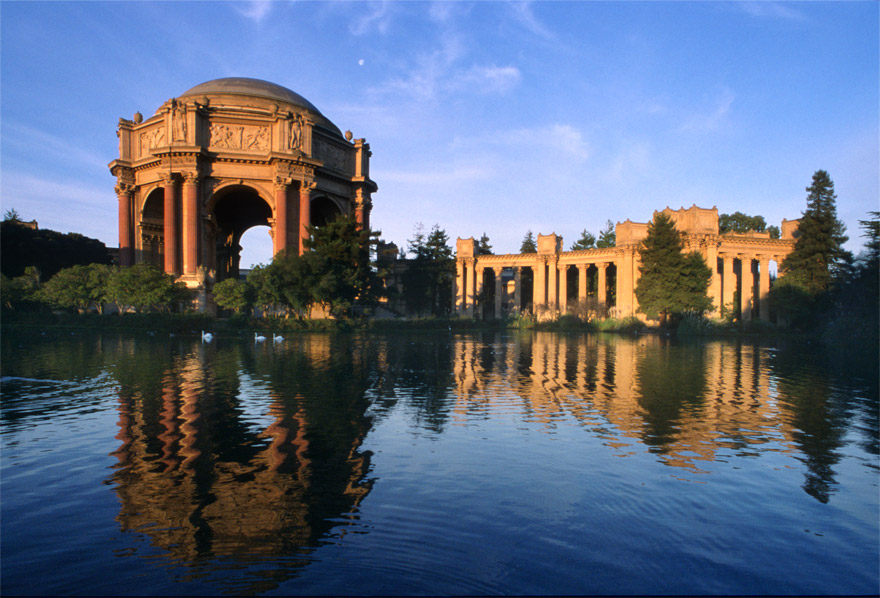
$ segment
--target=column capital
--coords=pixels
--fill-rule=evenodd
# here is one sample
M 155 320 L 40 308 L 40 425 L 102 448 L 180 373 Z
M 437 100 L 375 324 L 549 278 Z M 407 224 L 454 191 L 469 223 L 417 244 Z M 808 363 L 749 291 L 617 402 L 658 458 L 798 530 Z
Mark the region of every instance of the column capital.
M 181 173 L 183 180 L 184 184 L 193 185 L 198 184 L 200 177 L 200 173 L 197 171 L 186 171 Z
M 316 181 L 312 180 L 304 180 L 300 182 L 300 192 L 309 192 L 314 191 L 317 187 Z
M 134 193 L 135 187 L 133 184 L 131 184 L 120 182 L 114 188 L 117 195 L 122 196 L 130 196 Z
M 285 190 L 293 183 L 293 179 L 289 177 L 276 176 L 273 181 L 276 190 Z
M 164 173 L 160 176 L 164 187 L 171 186 L 175 184 L 177 180 L 177 176 L 173 173 Z

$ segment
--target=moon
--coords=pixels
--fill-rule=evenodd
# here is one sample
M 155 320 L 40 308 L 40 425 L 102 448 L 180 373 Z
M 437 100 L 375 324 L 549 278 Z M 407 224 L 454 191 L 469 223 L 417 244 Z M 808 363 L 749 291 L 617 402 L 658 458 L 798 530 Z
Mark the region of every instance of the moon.
M 358 62 L 359 65 L 362 66 L 363 66 L 365 62 L 364 59 L 360 59 Z

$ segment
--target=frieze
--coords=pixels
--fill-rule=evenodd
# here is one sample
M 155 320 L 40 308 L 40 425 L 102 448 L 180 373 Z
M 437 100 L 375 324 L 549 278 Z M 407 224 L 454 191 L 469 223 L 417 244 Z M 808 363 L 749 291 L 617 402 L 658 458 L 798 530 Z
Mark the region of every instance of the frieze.
M 264 126 L 220 124 L 211 124 L 210 129 L 210 146 L 219 149 L 248 150 L 268 151 L 270 140 L 269 128 Z

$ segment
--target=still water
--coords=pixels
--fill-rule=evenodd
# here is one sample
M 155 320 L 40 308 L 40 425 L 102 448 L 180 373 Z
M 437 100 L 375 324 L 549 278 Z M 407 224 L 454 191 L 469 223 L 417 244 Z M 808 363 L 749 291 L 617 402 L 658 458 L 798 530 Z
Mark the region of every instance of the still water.
M 9 332 L 2 336 L 2 590 L 4 594 L 741 594 L 878 593 L 880 546 L 877 373 L 856 373 L 807 346 L 746 344 L 733 341 L 679 342 L 662 338 L 528 333 L 349 335 L 299 334 L 278 343 L 255 343 L 249 334 L 202 344 L 198 337 L 94 333 L 35 335 Z

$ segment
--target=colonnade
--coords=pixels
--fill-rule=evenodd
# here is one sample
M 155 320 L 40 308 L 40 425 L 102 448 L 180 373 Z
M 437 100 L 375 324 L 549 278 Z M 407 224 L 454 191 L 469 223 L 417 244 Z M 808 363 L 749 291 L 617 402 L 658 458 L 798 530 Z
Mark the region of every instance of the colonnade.
M 455 293 L 454 302 L 456 314 L 467 317 L 503 317 L 527 309 L 542 320 L 569 313 L 581 313 L 587 301 L 595 317 L 623 317 L 638 315 L 638 302 L 635 293 L 639 278 L 640 242 L 646 234 L 647 225 L 628 222 L 618 225 L 617 247 L 562 252 L 562 238 L 557 235 L 538 235 L 538 252 L 529 254 L 477 255 L 474 238 L 457 240 Z M 796 224 L 783 221 L 785 234 L 783 239 L 771 239 L 767 233 L 718 234 L 717 209 L 707 210 L 695 208 L 670 213 L 680 219 L 684 251 L 699 251 L 713 273 L 707 293 L 713 304 L 711 316 L 719 318 L 732 312 L 735 318 L 748 321 L 756 318 L 766 322 L 770 322 L 771 261 L 778 266 L 794 245 L 793 231 Z M 686 217 L 708 219 L 710 224 L 688 230 Z M 595 267 L 595 293 L 588 293 L 588 270 Z M 524 282 L 525 272 L 531 274 L 531 296 Z M 576 279 L 577 289 L 569 288 L 569 282 Z M 492 284 L 495 288 L 487 289 L 485 284 Z

